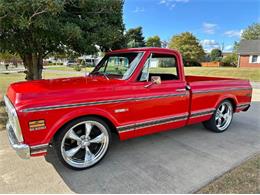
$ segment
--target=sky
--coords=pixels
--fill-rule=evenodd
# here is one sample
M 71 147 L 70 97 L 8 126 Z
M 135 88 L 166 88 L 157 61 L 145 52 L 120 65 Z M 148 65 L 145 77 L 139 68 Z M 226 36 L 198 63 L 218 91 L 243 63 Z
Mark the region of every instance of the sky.
M 240 40 L 240 37 L 243 30 L 253 23 L 260 22 L 260 0 L 125 0 L 124 9 L 124 21 L 126 29 L 142 26 L 143 28 L 143 33 L 146 39 L 150 36 L 158 35 L 163 40 L 169 41 L 172 36 L 187 31 L 192 32 L 199 40 L 205 50 L 209 51 L 214 48 L 222 48 L 224 44 L 224 51 L 232 51 L 234 42 Z

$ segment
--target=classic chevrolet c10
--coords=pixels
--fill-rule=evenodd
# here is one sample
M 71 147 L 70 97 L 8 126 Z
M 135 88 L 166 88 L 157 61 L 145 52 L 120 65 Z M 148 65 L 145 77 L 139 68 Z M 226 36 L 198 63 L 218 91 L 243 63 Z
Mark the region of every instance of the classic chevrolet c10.
M 234 112 L 247 111 L 250 106 L 252 93 L 252 88 L 248 80 L 224 78 L 193 76 L 185 76 L 182 58 L 178 51 L 160 48 L 137 48 L 135 49 L 127 49 L 108 52 L 91 73 L 82 77 L 54 79 L 20 82 L 11 84 L 4 99 L 8 116 L 7 130 L 10 143 L 19 156 L 26 159 L 32 156 L 38 156 L 45 155 L 50 144 L 55 149 L 60 160 L 67 166 L 74 169 L 84 169 L 96 165 L 106 154 L 111 143 L 111 133 L 116 133 L 121 141 L 127 139 L 178 128 L 192 124 L 202 122 L 206 128 L 218 133 L 224 132 L 230 126 Z

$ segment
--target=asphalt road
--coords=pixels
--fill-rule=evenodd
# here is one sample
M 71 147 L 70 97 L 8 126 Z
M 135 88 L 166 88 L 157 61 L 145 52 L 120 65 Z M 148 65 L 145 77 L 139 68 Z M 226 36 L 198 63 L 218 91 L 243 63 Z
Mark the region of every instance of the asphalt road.
M 122 142 L 114 140 L 109 152 L 105 159 L 95 167 L 82 171 L 73 171 L 64 167 L 57 159 L 52 149 L 49 150 L 49 154 L 45 157 L 39 157 L 24 161 L 18 158 L 8 145 L 5 132 L 0 132 L 0 142 L 1 146 L 0 153 L 0 193 L 8 193 L 12 192 L 21 193 L 66 193 L 70 192 L 81 193 L 188 193 L 196 191 L 201 187 L 247 159 L 256 153 L 260 152 L 260 124 L 259 120 L 260 108 L 260 102 L 254 102 L 249 112 L 236 114 L 229 130 L 223 133 L 219 134 L 208 131 L 200 124 L 166 132 L 134 139 Z

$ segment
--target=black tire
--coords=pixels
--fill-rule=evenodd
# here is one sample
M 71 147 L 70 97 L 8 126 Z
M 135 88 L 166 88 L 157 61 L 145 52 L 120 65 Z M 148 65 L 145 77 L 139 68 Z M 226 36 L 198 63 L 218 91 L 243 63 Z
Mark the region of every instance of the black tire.
M 112 140 L 110 129 L 108 125 L 101 119 L 97 117 L 81 117 L 70 122 L 66 125 L 55 135 L 54 140 L 54 147 L 58 157 L 61 162 L 67 167 L 71 169 L 78 170 L 82 170 L 90 168 L 96 165 L 105 157 L 107 153 Z M 70 149 L 72 149 L 76 146 L 77 147 L 81 146 L 82 147 L 84 147 L 88 144 L 79 143 L 75 140 L 70 138 L 64 137 L 70 135 L 70 132 L 72 128 L 73 127 L 77 128 L 77 132 L 73 130 L 73 131 L 77 136 L 85 141 L 87 138 L 81 138 L 84 134 L 83 125 L 85 126 L 85 134 L 87 130 L 85 123 L 90 122 L 99 124 L 104 127 L 100 132 L 105 134 L 106 143 L 106 148 L 104 148 L 104 152 L 102 149 L 102 154 L 100 155 L 98 160 L 95 163 L 84 166 L 83 165 L 77 166 L 73 164 L 72 163 L 73 159 L 72 161 L 73 156 L 67 158 L 63 155 L 67 152 L 65 149 L 65 144 L 63 143 L 67 142 L 67 139 L 70 139 L 70 144 L 72 144 L 76 145 Z M 95 130 L 90 130 L 89 136 L 87 137 L 90 138 L 92 131 L 98 132 L 99 128 L 93 125 L 91 128 Z M 83 150 L 85 150 L 85 159 L 87 154 L 87 153 L 86 149 L 82 148 L 81 148 L 77 151 L 75 155 L 78 153 L 83 153 L 82 149 Z M 101 144 L 101 148 L 103 143 L 91 143 L 87 143 L 90 144 L 86 147 L 89 147 L 93 144 Z M 91 150 L 89 148 L 88 151 L 91 151 L 90 155 L 91 154 L 93 154 Z M 83 154 L 81 154 L 77 156 L 82 156 L 84 159 Z M 78 133 L 82 132 L 82 135 L 78 134 Z M 95 146 L 96 149 L 99 146 Z M 69 158 L 71 158 L 71 162 L 70 162 Z M 89 138 L 89 142 L 92 140 L 90 139 Z M 78 158 L 79 162 L 81 161 Z M 107 131 L 105 132 L 102 131 Z M 100 150 L 99 148 L 98 151 Z
M 232 121 L 233 117 L 233 111 L 234 111 L 232 103 L 228 100 L 224 100 L 218 105 L 212 116 L 208 121 L 204 121 L 203 123 L 204 127 L 212 131 L 217 133 L 221 133 L 227 130 L 229 127 Z M 224 120 L 225 122 L 224 116 L 221 120 L 223 124 L 224 125 L 220 126 L 216 123 L 219 123 L 216 121 L 219 115 L 218 114 L 218 110 L 219 112 L 222 105 L 228 106 L 224 109 L 227 109 L 232 113 L 225 113 L 232 118 L 228 118 L 228 120 L 226 124 L 225 124 Z M 225 110 L 225 112 L 229 112 L 226 110 Z M 222 113 L 221 117 L 223 115 Z M 220 116 L 219 118 L 221 118 Z

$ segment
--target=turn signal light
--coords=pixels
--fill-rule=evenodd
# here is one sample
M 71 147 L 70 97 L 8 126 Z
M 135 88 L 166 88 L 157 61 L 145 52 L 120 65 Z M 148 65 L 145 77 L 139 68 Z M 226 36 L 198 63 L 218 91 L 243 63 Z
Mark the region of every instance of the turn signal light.
M 43 120 L 37 120 L 33 121 L 30 121 L 29 123 L 29 127 L 30 131 L 38 130 L 45 129 L 46 128 L 45 121 Z

